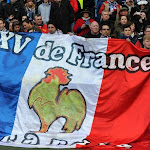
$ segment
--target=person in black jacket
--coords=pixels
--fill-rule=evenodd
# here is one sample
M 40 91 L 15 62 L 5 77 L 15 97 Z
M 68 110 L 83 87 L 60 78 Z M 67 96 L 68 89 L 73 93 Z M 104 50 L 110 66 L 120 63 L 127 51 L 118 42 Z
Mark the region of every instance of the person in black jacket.
M 50 20 L 53 20 L 56 24 L 57 27 L 65 34 L 71 31 L 71 24 L 74 20 L 74 11 L 69 1 L 67 0 L 57 0 L 52 4 L 50 12 Z
M 6 1 L 5 0 L 1 0 L 0 5 L 0 18 L 1 18 L 5 19 L 4 10 L 5 12 Z
M 20 21 L 21 21 L 22 15 L 25 15 L 25 13 L 20 2 L 16 0 L 11 0 L 10 3 L 6 4 L 5 11 L 5 17 L 6 19 L 10 18 L 8 17 L 12 15 L 13 17 L 14 15 L 14 18 Z

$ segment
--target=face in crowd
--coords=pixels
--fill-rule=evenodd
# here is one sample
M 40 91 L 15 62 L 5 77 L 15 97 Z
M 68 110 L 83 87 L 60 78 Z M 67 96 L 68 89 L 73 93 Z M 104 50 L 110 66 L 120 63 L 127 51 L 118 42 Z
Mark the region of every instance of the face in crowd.
M 31 23 L 23 22 L 22 24 L 25 30 L 30 30 L 32 27 Z
M 21 28 L 20 25 L 15 25 L 14 28 L 14 32 L 19 32 Z
M 54 34 L 56 31 L 56 27 L 52 24 L 48 24 L 48 30 L 50 34 Z
M 150 35 L 150 28 L 147 28 L 144 32 L 145 35 Z
M 22 21 L 26 20 L 27 18 L 28 20 L 27 16 L 22 16 Z
M 98 34 L 99 32 L 99 24 L 95 21 L 94 21 L 89 25 L 91 26 L 89 26 L 92 34 Z
M 126 28 L 125 27 L 123 32 L 126 37 L 129 37 L 131 34 L 131 28 L 129 27 Z
M 122 10 L 121 12 L 120 10 L 120 15 L 123 16 L 128 16 L 128 10 Z
M 109 17 L 109 12 L 102 12 L 102 16 L 101 16 L 104 21 L 109 20 L 110 16 Z
M 132 34 L 135 30 L 135 24 L 134 23 L 130 25 L 131 30 Z
M 100 31 L 101 35 L 105 36 L 105 37 L 109 36 L 111 31 L 109 26 L 107 25 L 103 25 L 101 30 Z
M 145 35 L 143 39 L 143 44 L 145 49 L 150 49 L 150 35 Z
M 127 24 L 127 17 L 125 16 L 121 16 L 120 21 L 121 25 L 123 25 Z
M 140 6 L 142 10 L 144 10 L 146 6 L 144 5 L 146 4 L 141 4 Z
M 84 12 L 83 15 L 84 18 L 88 18 L 89 17 L 89 13 L 88 12 Z
M 42 18 L 41 16 L 35 16 L 34 21 L 36 24 L 37 25 L 41 25 L 43 23 Z

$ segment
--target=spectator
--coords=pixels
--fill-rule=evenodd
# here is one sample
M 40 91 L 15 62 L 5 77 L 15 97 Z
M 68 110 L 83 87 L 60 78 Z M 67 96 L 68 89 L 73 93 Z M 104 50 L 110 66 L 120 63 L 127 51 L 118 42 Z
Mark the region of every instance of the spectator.
M 101 17 L 100 13 L 99 15 L 99 10 L 102 5 L 104 1 L 107 1 L 105 0 L 97 0 L 95 7 L 96 15 L 95 21 L 96 20 L 98 23 L 100 21 Z
M 119 14 L 119 16 L 129 16 L 129 11 L 128 13 L 129 9 L 128 8 L 124 6 L 124 7 L 121 8 Z
M 91 30 L 87 33 L 82 35 L 83 37 L 88 38 L 100 38 L 99 25 L 96 21 L 92 21 L 94 22 L 90 23 L 89 27 L 90 29 Z
M 71 31 L 71 24 L 73 23 L 74 19 L 74 11 L 69 1 L 70 0 L 57 0 L 52 4 L 50 14 L 50 19 L 51 19 L 56 22 L 57 27 L 65 34 Z
M 144 34 L 146 35 L 150 35 L 150 25 L 147 25 L 145 28 Z
M 10 3 L 6 4 L 5 11 L 5 18 L 8 19 L 8 17 L 12 15 L 13 17 L 14 15 L 14 18 L 20 21 L 21 21 L 22 15 L 24 15 L 25 11 L 24 13 L 22 6 L 19 1 L 15 0 L 11 0 Z
M 111 35 L 114 31 L 114 23 L 110 20 L 108 19 L 110 19 L 109 12 L 105 10 L 103 10 L 101 17 L 101 19 L 100 24 L 99 22 L 100 28 L 101 28 L 103 24 L 108 24 L 110 26 L 111 30 Z
M 18 21 L 16 21 L 12 23 L 12 32 L 23 32 L 21 25 L 22 24 Z
M 135 26 L 137 31 L 142 38 L 143 35 L 143 31 L 144 33 L 145 28 L 149 23 L 150 25 L 150 20 L 148 20 L 146 13 L 143 11 L 141 11 L 138 19 L 136 20 L 135 21 Z
M 139 38 L 134 37 L 133 39 L 131 35 L 132 33 L 131 28 L 129 24 L 125 24 L 127 25 L 124 25 L 123 30 L 123 34 L 121 38 L 121 39 L 125 39 L 129 42 L 131 42 L 135 45 L 140 48 L 142 47 L 138 39 Z
M 145 27 L 144 34 L 145 35 L 150 35 L 150 25 L 148 25 Z M 139 40 L 142 46 L 143 47 L 144 47 L 143 44 L 143 37 L 140 37 Z
M 145 35 L 143 38 L 143 48 L 146 49 L 150 49 L 150 35 Z
M 13 32 L 12 26 L 13 22 L 19 21 L 16 19 L 12 19 L 9 24 L 9 27 L 8 28 L 10 32 Z
M 25 5 L 25 12 L 29 20 L 33 21 L 35 13 L 35 3 L 34 5 L 33 0 L 27 0 L 27 3 Z
M 36 14 L 34 17 L 34 20 L 35 26 L 39 28 L 42 32 L 43 33 L 48 33 L 47 25 L 45 24 L 43 24 L 43 22 L 42 18 L 40 14 Z
M 147 17 L 149 17 L 146 19 L 150 20 L 149 11 L 150 13 L 150 8 L 149 4 L 146 0 L 142 0 L 138 2 L 137 5 L 136 4 L 134 8 L 132 8 L 131 13 L 130 15 L 132 20 L 134 21 L 138 19 L 141 11 L 144 11 L 145 12 Z
M 1 0 L 0 3 L 0 18 L 6 19 L 5 16 L 5 10 L 6 2 L 3 0 Z
M 44 2 L 43 3 L 39 5 L 38 9 L 38 13 L 42 16 L 43 23 L 46 24 L 48 23 L 50 16 L 51 2 L 48 1 L 50 0 L 44 0 Z
M 74 20 L 72 24 L 71 25 L 71 32 L 73 32 L 73 28 L 76 20 L 79 18 L 80 18 L 80 16 L 81 8 L 79 3 L 78 0 L 69 0 L 72 7 L 74 11 Z
M 59 35 L 63 34 L 63 32 L 61 30 L 57 29 L 57 28 L 54 22 L 50 20 L 47 25 L 49 33 L 48 31 L 48 34 Z
M 27 19 L 29 20 L 28 16 L 27 15 L 23 15 L 25 16 L 22 16 L 22 21 L 21 19 L 22 22 Z
M 29 33 L 33 32 L 37 32 L 41 33 L 42 31 L 37 27 L 33 25 L 31 21 L 26 19 L 26 20 L 23 21 L 22 24 L 24 28 L 24 32 L 31 32 Z
M 117 38 L 121 38 L 123 30 L 123 26 L 128 23 L 128 20 L 127 16 L 121 16 L 119 24 L 118 23 L 117 27 L 115 27 L 114 33 L 114 37 Z
M 7 17 L 9 18 L 6 19 L 6 29 L 9 29 L 9 23 L 15 18 L 13 17 L 15 16 L 11 15 Z
M 134 40 L 139 39 L 139 36 L 135 29 L 135 25 L 134 22 L 129 22 L 129 23 L 131 30 L 131 36 L 133 40 L 136 39 Z
M 134 9 L 134 1 L 132 0 L 126 0 L 126 1 L 122 7 L 126 7 L 128 10 L 129 16 L 133 7 Z
M 111 31 L 110 26 L 106 24 L 103 24 L 100 30 L 101 35 L 100 38 L 111 38 L 111 34 L 110 36 Z
M 102 5 L 99 10 L 99 14 L 101 15 L 103 10 L 109 11 L 110 19 L 111 21 L 115 22 L 115 21 L 119 16 L 119 14 L 121 7 L 115 0 L 107 0 L 109 1 L 105 1 Z
M 122 7 L 120 10 L 119 14 L 119 18 L 116 19 L 114 26 L 116 28 L 120 21 L 121 16 L 127 16 L 127 19 L 129 22 L 130 18 L 128 11 L 128 8 L 126 7 Z
M 82 18 L 80 18 L 76 21 L 73 29 L 74 33 L 75 33 L 79 36 L 83 36 L 82 35 L 89 32 L 90 28 L 89 29 L 89 24 L 95 20 L 91 18 L 91 14 L 92 15 L 90 11 L 87 9 L 86 9 L 82 11 L 81 14 Z
M 0 31 L 7 32 L 7 29 L 5 27 L 5 22 L 3 18 L 0 18 Z

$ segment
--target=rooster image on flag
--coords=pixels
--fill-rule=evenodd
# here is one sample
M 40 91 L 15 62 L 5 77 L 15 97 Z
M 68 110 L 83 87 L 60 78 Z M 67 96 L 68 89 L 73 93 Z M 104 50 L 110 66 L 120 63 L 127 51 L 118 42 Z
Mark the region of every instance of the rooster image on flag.
M 79 130 L 85 117 L 86 111 L 86 107 L 84 98 L 79 91 L 74 89 L 70 90 L 66 88 L 64 88 L 61 92 L 60 89 L 60 85 L 66 85 L 72 80 L 68 77 L 72 74 L 68 74 L 66 69 L 55 67 L 57 68 L 50 68 L 46 73 L 47 76 L 31 90 L 31 92 L 29 96 L 29 104 L 30 108 L 34 108 L 40 119 L 41 124 L 41 128 L 39 132 L 47 132 L 48 129 L 53 122 L 60 117 L 64 117 L 67 120 L 62 130 L 65 130 L 65 133 L 69 133 L 74 131 L 74 129 Z M 72 107 L 75 106 L 74 108 Z

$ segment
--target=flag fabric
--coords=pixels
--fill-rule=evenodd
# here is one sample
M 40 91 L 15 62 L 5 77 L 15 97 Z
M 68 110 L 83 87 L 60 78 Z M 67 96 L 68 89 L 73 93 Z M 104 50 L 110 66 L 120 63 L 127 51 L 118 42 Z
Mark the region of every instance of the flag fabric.
M 113 39 L 86 39 L 82 37 L 66 35 L 53 35 L 37 33 L 22 33 L 18 34 L 1 32 L 0 51 L 0 112 L 0 145 L 33 148 L 74 148 L 97 149 L 121 149 L 146 150 L 150 150 L 150 114 L 149 110 L 150 106 L 149 94 L 150 88 L 150 51 L 145 49 L 139 49 L 125 40 Z

